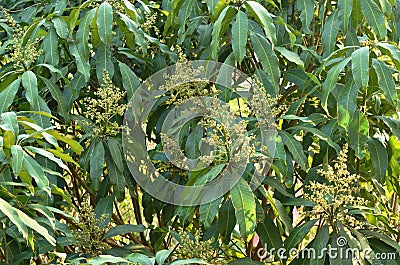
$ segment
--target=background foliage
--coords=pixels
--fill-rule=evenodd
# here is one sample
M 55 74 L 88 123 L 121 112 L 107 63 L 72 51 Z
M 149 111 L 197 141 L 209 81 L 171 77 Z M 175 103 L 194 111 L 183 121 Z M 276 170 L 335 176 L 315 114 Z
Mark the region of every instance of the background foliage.
M 110 263 L 133 264 L 182 264 L 207 262 L 213 264 L 260 264 L 257 250 L 264 246 L 294 248 L 335 246 L 338 237 L 345 236 L 350 247 L 390 253 L 399 251 L 400 130 L 398 93 L 400 61 L 400 0 L 394 0 L 285 0 L 227 1 L 223 0 L 105 1 L 20 1 L 2 0 L 0 26 L 1 55 L 0 84 L 1 137 L 0 146 L 0 261 L 6 264 Z M 187 60 L 206 59 L 227 63 L 260 80 L 269 95 L 286 108 L 276 116 L 279 137 L 273 165 L 262 186 L 252 193 L 245 174 L 234 189 L 221 199 L 199 207 L 179 207 L 161 202 L 147 194 L 136 184 L 123 159 L 121 136 L 122 115 L 117 112 L 123 108 L 142 81 L 164 67 L 176 63 L 182 52 Z M 365 200 L 365 204 L 351 204 L 348 197 L 324 197 L 322 202 L 303 195 L 318 191 L 310 185 L 314 182 L 328 185 L 324 175 L 347 143 L 349 147 L 348 157 L 342 162 L 350 173 L 359 175 L 356 192 L 344 194 Z M 170 109 L 164 101 L 155 108 L 148 120 L 147 137 L 157 145 L 151 154 L 155 162 L 160 160 L 160 124 Z M 277 264 L 352 264 L 351 260 L 311 259 L 281 260 L 275 255 Z M 342 199 L 343 204 L 333 208 L 344 218 L 308 214 L 320 203 L 331 203 Z M 197 152 L 193 146 L 200 137 L 192 126 L 183 139 L 182 148 L 195 157 Z M 186 175 L 167 163 L 165 177 L 184 184 L 199 176 Z M 214 178 L 220 173 L 211 166 L 199 175 Z M 227 91 L 219 98 L 228 102 L 236 98 L 234 91 Z M 375 261 L 360 259 L 359 264 L 379 264 Z M 396 260 L 381 261 L 385 264 L 399 264 L 399 255 Z M 116 115 L 104 116 L 106 108 Z M 104 105 L 90 104 L 103 101 Z

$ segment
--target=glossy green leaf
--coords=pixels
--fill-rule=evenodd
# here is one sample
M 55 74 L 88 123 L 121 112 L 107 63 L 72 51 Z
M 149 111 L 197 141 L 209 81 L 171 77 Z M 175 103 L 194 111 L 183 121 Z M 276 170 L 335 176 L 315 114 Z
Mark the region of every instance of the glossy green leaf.
M 55 246 L 56 242 L 55 238 L 50 235 L 47 228 L 42 226 L 35 220 L 30 217 L 19 209 L 13 207 L 7 202 L 0 197 L 0 211 L 4 213 L 10 220 L 10 221 L 16 225 L 21 233 L 25 239 L 28 239 L 28 231 L 27 227 L 32 229 L 44 237 L 51 245 Z
M 88 43 L 90 35 L 90 26 L 96 13 L 96 9 L 91 9 L 93 10 L 88 11 L 82 19 L 81 19 L 76 35 L 77 46 L 81 48 L 78 49 L 84 51 L 82 56 L 86 59 L 90 58 L 89 57 L 89 50 Z
M 310 265 L 324 265 L 325 262 L 326 254 L 323 249 L 326 249 L 328 241 L 329 241 L 329 229 L 327 225 L 323 225 L 318 231 L 318 232 L 313 241 L 312 246 L 314 250 L 315 248 L 316 253 L 318 253 L 317 258 L 313 259 L 310 260 Z M 323 253 L 322 257 L 319 257 L 322 255 L 319 255 Z
M 226 24 L 229 25 L 230 21 L 230 20 L 234 15 L 236 12 L 236 10 L 230 6 L 226 6 L 223 10 L 214 24 L 212 32 L 211 50 L 211 54 L 212 58 L 216 58 L 217 56 L 217 51 L 219 47 L 220 39 L 220 35 L 225 32 L 221 32 L 224 25 L 222 24 Z
M 295 228 L 290 234 L 288 238 L 284 241 L 285 249 L 289 250 L 296 247 L 305 237 L 318 220 L 316 219 L 314 220 L 308 221 L 301 225 Z
M 90 177 L 94 186 L 94 189 L 97 190 L 99 186 L 98 187 L 100 179 L 103 174 L 103 170 L 105 158 L 105 151 L 104 146 L 102 141 L 98 141 L 96 145 L 90 158 Z
M 90 78 L 90 66 L 89 62 L 85 59 L 84 52 L 79 50 L 77 45 L 75 43 L 71 43 L 69 46 L 69 49 L 71 54 L 74 58 L 77 66 L 78 71 L 83 75 L 86 82 L 88 82 Z
M 375 175 L 374 176 L 381 184 L 385 183 L 386 177 L 386 171 L 388 167 L 388 155 L 385 146 L 377 139 L 373 138 L 369 138 L 368 141 L 368 148 L 370 155 L 370 157 L 374 171 Z
M 117 139 L 113 138 L 110 138 L 107 142 L 109 151 L 114 162 L 120 172 L 123 172 L 124 170 L 124 163 L 121 145 L 120 144 Z
M 124 88 L 127 93 L 128 100 L 129 99 L 130 99 L 135 91 L 140 85 L 141 84 L 138 78 L 134 72 L 125 64 L 121 62 L 119 62 L 119 66 L 121 73 L 123 85 Z
M 355 50 L 352 54 L 352 72 L 354 80 L 358 87 L 363 87 L 364 89 L 368 85 L 369 79 L 369 47 L 362 47 L 362 48 Z
M 161 250 L 156 253 L 156 255 L 155 259 L 158 265 L 159 264 L 164 264 L 164 263 L 171 254 L 173 250 L 169 250 L 166 249 L 162 250 Z
M 296 64 L 302 68 L 304 68 L 304 62 L 303 62 L 298 54 L 291 51 L 283 47 L 275 47 L 274 49 L 280 53 L 284 57 L 289 61 L 290 61 Z
M 5 113 L 1 113 L 1 128 L 5 130 L 11 130 L 15 136 L 18 136 L 19 134 L 19 129 L 18 120 L 17 116 L 15 112 L 3 112 Z
M 0 113 L 6 112 L 11 105 L 13 101 L 15 96 L 18 91 L 21 81 L 21 79 L 17 79 L 7 86 L 0 94 Z
M 232 26 L 232 46 L 233 52 L 237 61 L 241 63 L 246 54 L 247 35 L 248 33 L 248 20 L 247 16 L 244 12 L 240 11 L 238 11 L 235 22 Z
M 296 1 L 296 6 L 299 11 L 300 9 L 300 17 L 302 24 L 303 31 L 307 34 L 312 34 L 312 32 L 310 29 L 310 25 L 314 16 L 314 1 L 312 0 L 300 0 Z
M 112 78 L 114 74 L 114 67 L 111 56 L 111 51 L 109 46 L 103 44 L 103 43 L 101 44 L 100 44 L 97 50 L 96 57 L 96 71 L 97 77 L 100 82 L 103 82 L 103 70 L 107 70 L 108 73 L 110 78 Z
M 394 82 L 391 71 L 388 67 L 384 62 L 374 58 L 373 60 L 372 58 L 372 64 L 375 70 L 378 77 L 378 80 L 379 86 L 382 90 L 387 100 L 396 108 L 398 107 L 398 100 L 395 83 Z
M 38 97 L 39 97 L 38 93 L 37 78 L 35 74 L 31 71 L 26 71 L 22 76 L 21 81 L 22 79 L 22 84 L 26 91 L 26 97 L 31 106 L 32 110 L 38 110 Z
M 264 37 L 257 33 L 251 32 L 250 36 L 253 47 L 258 59 L 263 67 L 264 70 L 267 74 L 269 78 L 270 83 L 275 87 L 273 88 L 279 90 L 280 71 L 278 66 L 279 64 L 278 59 L 272 48 L 272 45 Z
M 349 24 L 352 12 L 353 4 L 353 0 L 338 0 L 337 6 L 338 8 L 338 18 L 341 22 L 341 27 L 344 34 L 346 34 L 349 27 Z
M 338 117 L 338 124 L 343 127 L 343 128 L 348 129 L 349 124 L 352 117 L 357 108 L 358 85 L 355 84 L 355 82 L 348 82 L 339 92 L 337 103 Z
M 69 146 L 75 153 L 80 154 L 84 151 L 84 148 L 76 141 L 72 139 L 70 139 L 56 131 L 47 131 L 47 133 L 51 135 L 59 141 L 61 141 L 69 145 Z
M 21 146 L 17 145 L 13 145 L 11 146 L 12 162 L 12 170 L 14 175 L 19 176 L 20 173 L 22 168 L 24 156 L 23 150 Z
M 220 204 L 222 200 L 222 198 L 219 198 L 211 202 L 205 204 L 201 204 L 199 208 L 200 218 L 200 223 L 203 224 L 204 224 L 205 228 L 209 228 L 216 217 L 217 214 L 219 209 Z
M 289 151 L 293 156 L 295 160 L 296 163 L 305 171 L 308 167 L 308 161 L 303 151 L 302 145 L 290 134 L 284 131 L 279 131 L 279 135 L 281 136 L 283 142 Z
M 218 230 L 219 234 L 222 236 L 224 244 L 228 244 L 231 238 L 231 234 L 236 224 L 235 209 L 233 205 L 231 200 L 227 200 L 221 207 L 219 210 L 218 217 Z
M 123 235 L 129 233 L 136 233 L 143 232 L 147 229 L 142 225 L 138 225 L 127 224 L 123 225 L 119 225 L 111 228 L 107 231 L 103 237 L 104 239 L 109 238 L 111 238 L 118 235 Z
M 328 71 L 326 80 L 324 81 L 322 89 L 322 95 L 321 104 L 326 111 L 327 111 L 328 99 L 329 96 L 332 91 L 335 87 L 337 83 L 339 75 L 340 74 L 351 59 L 350 57 L 344 59 L 340 62 L 336 64 Z
M 68 26 L 64 19 L 61 17 L 54 17 L 52 20 L 54 27 L 56 30 L 56 32 L 60 38 L 65 39 L 69 36 Z
M 66 98 L 59 87 L 48 79 L 41 77 L 42 81 L 46 84 L 46 86 L 49 90 L 53 98 L 57 101 L 58 105 L 57 107 L 59 112 L 63 117 L 64 118 L 66 123 L 68 124 L 69 122 L 69 116 L 68 103 Z
M 98 29 L 99 36 L 101 40 L 104 44 L 108 44 L 110 41 L 112 33 L 113 17 L 113 10 L 111 5 L 106 1 L 105 1 L 99 6 L 98 10 L 96 22 Z
M 281 235 L 279 231 L 279 229 L 274 223 L 268 215 L 267 215 L 262 223 L 258 223 L 256 229 L 256 231 L 260 239 L 263 244 L 263 246 L 267 245 L 269 249 L 273 248 L 278 249 L 283 247 L 283 243 Z
M 353 149 L 355 152 L 357 157 L 362 158 L 365 156 L 364 149 L 366 143 L 368 139 L 369 131 L 369 123 L 367 118 L 362 112 L 358 111 L 356 111 L 349 125 L 348 136 L 349 136 L 350 144 Z
M 23 161 L 23 165 L 30 176 L 34 178 L 35 181 L 39 188 L 45 191 L 50 195 L 51 193 L 49 186 L 49 182 L 42 168 L 38 162 L 27 154 L 24 154 Z
M 43 47 L 45 58 L 44 57 L 45 62 L 46 62 L 54 66 L 57 66 L 59 62 L 58 41 L 58 39 L 56 31 L 54 27 L 50 27 L 45 38 L 43 42 Z
M 240 179 L 236 185 L 232 188 L 230 193 L 231 195 L 233 205 L 235 209 L 235 214 L 239 227 L 240 233 L 243 237 L 246 242 L 250 240 L 255 228 L 256 220 L 256 207 L 252 191 L 247 183 L 244 179 Z
M 386 27 L 385 18 L 382 12 L 377 4 L 372 0 L 362 0 L 364 1 L 360 1 L 362 11 L 364 15 L 364 16 L 368 23 L 374 30 L 377 35 L 378 39 L 384 39 L 386 36 Z
M 328 134 L 325 133 L 318 129 L 313 127 L 303 126 L 294 126 L 289 129 L 297 130 L 296 129 L 304 130 L 303 131 L 312 133 L 312 134 L 317 136 L 318 137 L 322 140 L 327 142 L 330 147 L 334 148 L 338 155 L 340 152 L 340 146 L 334 142 L 333 141 Z
M 244 3 L 247 9 L 261 26 L 263 27 L 265 35 L 273 45 L 275 45 L 277 41 L 276 36 L 276 29 L 272 19 L 271 15 L 264 6 L 259 3 L 255 1 L 245 1 Z
M 336 45 L 336 39 L 337 35 L 340 25 L 341 24 L 337 22 L 337 11 L 333 11 L 327 18 L 324 24 L 324 25 L 321 38 L 323 50 L 323 54 L 325 58 L 329 56 L 332 52 L 334 52 Z
M 109 179 L 110 177 L 110 182 L 114 187 L 114 191 L 117 197 L 117 201 L 121 201 L 124 199 L 125 189 L 126 182 L 123 173 L 119 171 L 113 160 L 110 153 L 108 151 L 106 154 L 106 158 L 108 173 Z

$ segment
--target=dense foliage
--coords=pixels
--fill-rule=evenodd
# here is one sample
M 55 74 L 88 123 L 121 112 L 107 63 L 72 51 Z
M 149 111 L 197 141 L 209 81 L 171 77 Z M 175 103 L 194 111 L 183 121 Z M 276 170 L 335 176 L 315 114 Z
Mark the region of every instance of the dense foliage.
M 268 260 L 277 264 L 399 264 L 400 238 L 399 207 L 400 145 L 399 97 L 400 41 L 400 0 L 394 0 L 234 0 L 94 1 L 62 0 L 52 1 L 0 0 L 0 162 L 0 264 L 100 264 L 105 263 L 138 264 L 264 264 L 259 250 L 266 246 L 270 249 L 337 248 L 370 249 L 374 254 L 397 253 L 392 259 L 380 260 L 364 256 L 351 260 L 326 254 L 314 259 L 308 257 L 283 259 L 275 252 Z M 212 60 L 233 66 L 257 80 L 261 101 L 270 103 L 277 133 L 276 148 L 270 169 L 264 173 L 263 184 L 252 190 L 249 177 L 256 169 L 256 160 L 250 159 L 238 183 L 221 198 L 199 206 L 179 206 L 163 202 L 150 195 L 135 181 L 124 159 L 122 136 L 125 128 L 123 123 L 124 111 L 133 106 L 128 102 L 142 82 L 166 66 L 195 60 Z M 164 154 L 161 129 L 163 121 L 174 105 L 193 96 L 213 96 L 233 106 L 240 116 L 245 105 L 237 92 L 220 86 L 210 87 L 196 84 L 174 88 L 150 110 L 145 129 L 149 155 L 163 177 L 183 185 L 197 185 L 215 179 L 229 160 L 234 139 L 227 139 L 223 126 L 210 120 L 198 118 L 186 124 L 180 135 L 180 148 L 192 159 L 200 157 L 199 141 L 208 134 L 220 151 L 204 169 L 186 172 L 168 161 Z M 254 157 L 263 155 L 263 148 L 250 141 L 249 149 Z M 247 137 L 258 125 L 250 121 L 240 132 Z M 346 245 L 339 244 L 338 238 L 345 239 Z

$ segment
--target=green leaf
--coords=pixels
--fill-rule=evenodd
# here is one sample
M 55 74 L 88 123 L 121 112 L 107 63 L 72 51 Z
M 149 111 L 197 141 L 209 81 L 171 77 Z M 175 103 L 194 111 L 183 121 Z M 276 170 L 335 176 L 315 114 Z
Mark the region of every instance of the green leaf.
M 186 156 L 190 159 L 194 159 L 198 158 L 201 154 L 199 146 L 199 144 L 203 136 L 203 132 L 204 128 L 196 123 L 197 122 L 193 122 L 191 125 L 190 131 L 188 135 L 187 134 L 187 139 L 185 145 L 185 150 Z
M 99 225 L 100 228 L 103 228 L 107 226 L 111 219 L 113 211 L 113 205 L 115 197 L 115 195 L 113 194 L 99 200 L 96 206 L 94 211 L 96 219 L 100 219 L 102 215 L 107 215 L 107 218 L 100 224 Z
M 7 86 L 0 94 L 0 113 L 6 112 L 10 106 L 13 102 L 15 96 L 18 91 L 21 81 L 21 79 L 17 79 Z
M 165 249 L 158 251 L 156 254 L 155 259 L 158 265 L 159 264 L 164 264 L 164 263 L 168 257 L 169 257 L 173 250 L 170 250 Z
M 90 158 L 90 177 L 93 184 L 95 190 L 98 190 L 101 176 L 103 175 L 103 171 L 105 155 L 105 151 L 104 146 L 102 141 L 99 141 L 96 145 Z
M 179 32 L 184 32 L 186 24 L 190 16 L 195 5 L 196 1 L 192 0 L 186 0 L 188 1 L 183 1 L 183 3 L 178 12 L 178 20 L 180 27 Z
M 13 145 L 11 146 L 12 162 L 12 167 L 13 173 L 14 175 L 19 176 L 20 173 L 22 168 L 24 155 L 22 147 L 18 145 Z
M 332 140 L 329 135 L 316 128 L 312 127 L 302 126 L 294 126 L 289 129 L 291 129 L 296 130 L 294 129 L 299 129 L 304 131 L 309 132 L 317 136 L 322 140 L 327 142 L 329 146 L 330 146 L 336 150 L 337 154 L 341 153 L 340 152 L 340 146 L 332 141 Z
M 280 52 L 282 56 L 283 56 L 288 60 L 296 64 L 302 68 L 304 68 L 304 62 L 303 62 L 298 54 L 288 50 L 286 48 L 282 47 L 275 47 L 274 49 L 279 52 Z
M 15 112 L 4 112 L 6 113 L 1 113 L 1 128 L 3 129 L 12 131 L 15 136 L 18 136 L 19 134 L 19 128 L 17 116 Z
M 84 52 L 85 51 L 80 51 L 75 43 L 70 43 L 69 48 L 71 54 L 75 59 L 78 71 L 84 76 L 85 82 L 88 82 L 90 78 L 90 66 L 89 62 L 85 59 Z
M 341 24 L 337 22 L 337 14 L 336 10 L 329 15 L 324 24 L 321 40 L 322 41 L 323 53 L 323 57 L 325 58 L 333 52 L 334 52 L 336 45 L 336 38 L 340 25 Z
M 69 168 L 62 162 L 62 158 L 60 159 L 55 156 L 58 153 L 54 154 L 55 153 L 51 152 L 55 150 L 48 149 L 51 150 L 52 151 L 45 150 L 44 149 L 32 146 L 26 146 L 25 149 L 29 150 L 46 158 L 54 162 L 61 168 L 67 171 L 69 171 Z M 69 157 L 66 162 L 71 162 L 72 158 L 66 154 L 63 154 Z
M 352 63 L 352 72 L 354 80 L 358 87 L 363 87 L 364 89 L 368 85 L 369 79 L 369 47 L 363 47 L 359 49 L 358 49 L 353 52 L 351 57 Z
M 396 108 L 398 107 L 398 100 L 395 83 L 394 82 L 391 71 L 390 70 L 384 62 L 377 59 L 373 58 L 372 63 L 378 77 L 378 80 L 379 86 L 383 91 L 384 94 L 386 98 L 390 103 L 390 104 Z
M 45 55 L 44 61 L 54 66 L 57 66 L 59 62 L 58 41 L 57 33 L 56 32 L 54 27 L 50 27 L 44 40 L 43 43 L 44 57 Z
M 51 195 L 51 191 L 49 185 L 49 181 L 44 173 L 43 169 L 37 161 L 25 153 L 24 154 L 23 161 L 23 165 L 29 174 L 29 175 L 33 177 L 35 181 L 39 188 L 45 191 L 49 194 L 49 197 Z
M 236 185 L 232 188 L 230 192 L 232 200 L 233 205 L 235 209 L 235 214 L 239 227 L 240 233 L 243 237 L 246 242 L 250 240 L 255 228 L 256 220 L 256 207 L 254 199 L 253 194 L 249 186 L 245 180 L 241 178 Z
M 364 1 L 360 1 L 362 11 L 364 15 L 364 16 L 368 23 L 373 29 L 377 35 L 378 39 L 384 39 L 386 36 L 386 24 L 384 16 L 378 5 L 372 0 L 362 0 Z
M 57 102 L 58 103 L 57 108 L 62 117 L 64 117 L 66 124 L 68 124 L 70 119 L 69 117 L 68 110 L 68 102 L 66 98 L 58 86 L 49 80 L 43 77 L 40 77 L 46 85 L 46 86 L 49 90 L 52 96 Z
M 138 78 L 134 72 L 125 64 L 121 62 L 119 62 L 119 66 L 122 78 L 123 87 L 127 93 L 127 98 L 130 99 L 135 91 L 140 85 L 141 84 Z
M 106 69 L 111 79 L 113 77 L 114 73 L 114 66 L 112 62 L 111 56 L 111 52 L 110 47 L 101 43 L 98 48 L 97 50 L 96 57 L 96 71 L 97 77 L 100 82 L 103 82 L 103 73 L 104 69 Z
M 200 218 L 200 223 L 202 224 L 208 229 L 211 225 L 218 212 L 220 203 L 221 203 L 222 199 L 222 197 L 210 202 L 205 204 L 201 204 L 199 208 Z
M 227 200 L 221 207 L 218 214 L 218 231 L 221 236 L 222 236 L 224 244 L 228 244 L 230 240 L 231 236 L 231 234 L 236 224 L 235 209 L 233 205 L 231 200 Z
M 28 231 L 27 227 L 29 227 L 38 233 L 46 239 L 51 245 L 55 246 L 56 242 L 55 238 L 50 235 L 47 228 L 42 226 L 35 220 L 30 217 L 20 210 L 13 207 L 7 202 L 0 197 L 0 211 L 4 213 L 8 217 L 12 223 L 16 225 L 18 229 L 26 240 L 28 240 Z
M 108 143 L 108 145 L 109 151 L 113 159 L 113 160 L 119 171 L 123 172 L 124 170 L 124 166 L 122 153 L 121 146 L 117 139 L 113 138 L 110 138 L 107 143 Z
M 59 37 L 63 39 L 66 39 L 68 36 L 69 35 L 68 26 L 64 19 L 61 17 L 54 17 L 52 20 L 54 26 Z
M 59 141 L 61 141 L 69 145 L 74 152 L 78 154 L 82 154 L 80 153 L 84 151 L 83 147 L 76 141 L 71 139 L 70 139 L 56 131 L 47 131 L 47 133 L 51 135 Z
M 101 265 L 109 263 L 113 263 L 113 264 L 117 263 L 121 263 L 121 262 L 125 264 L 129 264 L 128 260 L 125 259 L 120 257 L 116 257 L 111 255 L 100 255 L 93 258 L 88 261 L 88 264 L 93 265 Z
M 35 74 L 31 71 L 26 71 L 22 76 L 21 81 L 22 79 L 22 84 L 26 91 L 26 97 L 31 106 L 32 110 L 38 110 L 38 103 L 37 105 L 39 95 L 38 94 L 37 79 Z
M 111 228 L 107 231 L 103 237 L 103 239 L 110 238 L 111 238 L 118 235 L 123 235 L 128 233 L 132 233 L 136 232 L 137 233 L 143 232 L 147 229 L 142 225 L 138 225 L 127 224 L 123 225 L 119 225 Z
M 338 124 L 347 130 L 348 129 L 351 118 L 356 110 L 357 109 L 357 105 L 358 87 L 355 83 L 356 82 L 348 82 L 339 92 L 337 103 L 338 115 Z
M 236 16 L 236 20 L 234 24 L 232 26 L 232 46 L 233 52 L 237 61 L 241 63 L 246 54 L 247 35 L 248 33 L 248 20 L 247 15 L 243 12 L 239 10 Z
M 328 98 L 333 89 L 335 88 L 339 75 L 351 59 L 351 57 L 349 57 L 344 59 L 340 62 L 334 65 L 327 73 L 327 77 L 323 84 L 322 93 L 321 105 L 322 105 L 326 112 L 328 112 L 327 109 Z
M 278 228 L 271 219 L 268 215 L 265 215 L 265 220 L 257 225 L 256 230 L 257 233 L 260 238 L 260 239 L 264 246 L 267 245 L 269 249 L 273 248 L 278 249 L 283 247 L 283 242 Z
M 236 259 L 230 262 L 229 261 L 229 265 L 262 265 L 265 264 L 259 261 L 254 261 L 249 258 L 239 258 L 241 259 Z
M 311 34 L 313 33 L 310 29 L 310 25 L 314 16 L 314 1 L 312 0 L 298 0 L 297 2 L 296 0 L 296 5 L 297 9 L 301 11 L 300 15 L 300 19 L 302 23 L 302 27 L 303 31 L 307 34 Z
M 76 33 L 76 39 L 79 50 L 85 51 L 83 53 L 85 59 L 89 59 L 89 48 L 88 46 L 90 34 L 90 26 L 96 13 L 96 9 L 91 9 L 91 10 L 87 12 L 80 22 L 79 27 Z
M 101 40 L 104 44 L 108 44 L 111 38 L 113 21 L 113 10 L 111 5 L 106 1 L 105 1 L 99 6 L 98 10 L 96 23 L 98 27 L 98 30 L 99 36 Z
M 310 230 L 318 220 L 319 219 L 314 219 L 316 220 L 311 220 L 306 222 L 300 226 L 295 228 L 290 234 L 288 238 L 284 241 L 285 249 L 289 250 L 296 247 L 299 243 L 303 240 Z
M 231 7 L 232 6 L 228 6 L 223 9 L 223 10 L 214 24 L 212 33 L 211 50 L 211 54 L 212 58 L 216 58 L 217 56 L 217 52 L 219 44 L 221 39 L 220 36 L 223 32 L 221 33 L 223 27 L 224 29 L 224 24 L 229 25 L 231 21 L 230 20 L 234 15 L 236 11 L 237 10 Z
M 106 151 L 106 159 L 108 171 L 108 176 L 110 177 L 110 181 L 113 186 L 114 184 L 114 191 L 117 196 L 118 201 L 122 201 L 124 198 L 125 187 L 126 181 L 125 183 L 125 178 L 122 172 L 119 171 L 112 158 L 110 153 Z
M 275 90 L 279 90 L 280 72 L 278 59 L 272 48 L 272 46 L 264 37 L 257 33 L 251 32 L 250 36 L 252 45 L 257 56 L 269 78 L 270 83 L 272 84 Z
M 374 171 L 375 175 L 375 177 L 378 181 L 378 182 L 382 184 L 385 183 L 386 177 L 386 171 L 388 167 L 388 155 L 386 149 L 382 143 L 377 139 L 373 138 L 369 138 L 368 141 L 368 148 L 370 155 L 370 157 Z
M 146 265 L 154 265 L 154 258 L 152 261 L 150 258 L 143 254 L 139 253 L 133 253 L 123 257 L 126 259 L 130 261 L 135 262 L 139 264 Z
M 246 8 L 256 20 L 263 28 L 266 36 L 270 41 L 273 45 L 275 45 L 277 41 L 276 36 L 276 29 L 273 22 L 271 14 L 270 14 L 264 6 L 259 3 L 255 1 L 245 1 L 244 3 L 246 7 Z
M 202 260 L 197 258 L 192 258 L 194 259 L 181 260 L 177 260 L 171 263 L 170 265 L 178 265 L 195 264 L 210 264 Z
M 387 43 L 380 42 L 375 45 L 382 51 L 382 53 L 389 56 L 392 60 L 396 66 L 397 69 L 400 69 L 400 50 L 397 46 Z
M 337 6 L 338 8 L 338 18 L 341 22 L 341 25 L 343 33 L 346 34 L 349 27 L 349 22 L 352 12 L 353 4 L 353 0 L 338 0 Z
M 351 122 L 350 121 L 349 127 L 348 134 L 351 146 L 355 152 L 357 157 L 361 159 L 365 156 L 364 149 L 364 147 L 368 139 L 369 131 L 369 123 L 367 118 L 362 112 L 358 111 L 356 111 Z
M 281 136 L 283 142 L 291 154 L 292 154 L 295 161 L 305 172 L 308 167 L 308 160 L 303 151 L 302 145 L 290 134 L 284 131 L 279 131 L 279 135 Z
M 319 253 L 316 259 L 311 259 L 310 261 L 310 265 L 324 265 L 326 253 L 323 252 L 326 247 L 329 240 L 329 230 L 328 226 L 324 225 L 319 229 L 319 230 L 313 241 L 312 246 L 313 249 L 315 249 L 316 253 Z M 320 253 L 324 253 L 322 256 L 324 257 L 320 258 Z
M 357 30 L 358 27 L 362 22 L 364 18 L 363 12 L 362 12 L 360 0 L 353 0 L 353 8 L 351 17 L 352 19 L 354 28 L 356 28 Z

